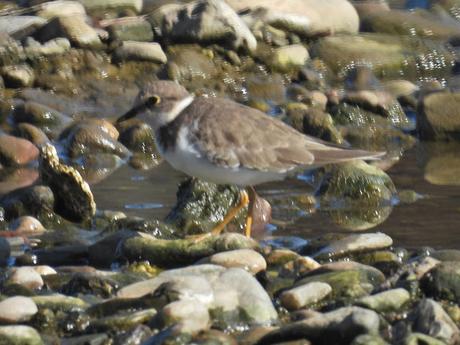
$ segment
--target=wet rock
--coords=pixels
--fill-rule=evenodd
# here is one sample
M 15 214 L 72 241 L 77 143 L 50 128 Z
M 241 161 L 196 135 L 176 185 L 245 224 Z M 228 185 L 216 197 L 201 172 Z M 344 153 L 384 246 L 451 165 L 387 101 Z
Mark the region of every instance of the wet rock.
M 11 273 L 7 280 L 7 284 L 16 284 L 21 285 L 30 289 L 39 289 L 43 287 L 44 283 L 42 278 L 38 272 L 35 271 L 33 267 L 29 266 L 24 266 L 20 267 L 11 269 Z
M 112 154 L 102 153 L 98 153 L 94 154 L 86 155 L 81 159 L 81 165 L 75 163 L 74 166 L 80 173 L 85 181 L 86 181 L 90 184 L 96 184 L 100 182 L 105 179 L 118 169 L 124 162 L 121 158 L 117 156 Z
M 107 129 L 103 123 L 95 123 L 92 121 L 83 121 L 70 127 L 60 134 L 60 138 L 67 149 L 69 156 L 73 158 L 88 154 L 101 153 L 107 153 L 116 155 L 120 157 L 125 158 L 129 156 L 129 150 L 117 141 L 118 133 L 115 129 L 116 133 L 116 137 Z
M 118 344 L 125 344 L 129 345 L 133 344 L 140 344 L 144 343 L 147 339 L 153 336 L 153 334 L 152 330 L 148 327 L 144 325 L 140 325 L 131 330 L 130 330 L 121 335 L 119 335 L 115 341 Z
M 19 105 L 15 110 L 13 114 L 13 118 L 16 123 L 28 123 L 37 126 L 52 138 L 55 138 L 62 129 L 69 125 L 72 120 L 69 117 L 58 111 L 45 105 L 32 101 L 27 101 L 24 103 Z
M 370 310 L 358 307 L 344 307 L 327 313 L 321 314 L 320 313 L 308 319 L 292 323 L 282 327 L 269 333 L 260 340 L 257 344 L 273 344 L 281 342 L 306 338 L 316 344 L 347 343 L 359 335 L 369 333 L 378 333 L 379 325 L 379 318 L 378 314 Z
M 134 17 L 130 18 L 127 18 L 123 20 L 116 21 L 107 26 L 106 28 L 112 40 L 127 41 L 152 42 L 154 38 L 154 35 L 151 24 L 143 18 L 139 17 Z
M 290 310 L 294 310 L 302 308 L 317 303 L 329 294 L 332 290 L 331 286 L 325 283 L 319 282 L 312 282 L 283 292 L 280 296 L 280 301 L 284 307 Z
M 250 324 L 260 324 L 265 325 L 270 324 L 277 320 L 278 316 L 267 293 L 260 284 L 251 274 L 240 268 L 230 268 L 220 275 L 218 280 L 212 283 L 215 293 L 214 310 L 218 311 L 214 315 L 219 319 L 219 313 L 221 318 L 221 322 L 225 322 L 226 318 L 226 312 L 231 313 L 239 309 L 239 315 L 232 321 L 237 324 L 244 320 Z M 237 301 L 237 306 L 232 304 Z
M 96 11 L 103 12 L 110 10 L 115 10 L 119 11 L 124 10 L 133 10 L 138 13 L 142 11 L 143 1 L 139 0 L 79 0 L 83 5 L 88 12 L 98 12 Z
M 13 326 L 0 326 L 0 343 L 12 345 L 44 345 L 39 333 L 33 328 L 29 326 L 19 325 L 15 325 Z
M 4 80 L 6 87 L 15 88 L 26 87 L 31 86 L 34 82 L 35 78 L 34 71 L 27 65 L 13 65 L 11 66 L 6 66 L 1 69 L 0 73 Z
M 345 256 L 353 253 L 372 250 L 381 249 L 389 247 L 393 244 L 393 240 L 388 236 L 382 233 L 371 233 L 367 234 L 362 234 L 350 235 L 342 239 L 332 242 L 314 255 L 315 259 L 325 259 L 340 256 Z
M 86 273 L 77 273 L 73 274 L 72 278 L 60 288 L 61 292 L 67 295 L 71 295 L 76 296 L 81 294 L 85 294 L 99 297 L 104 298 L 108 298 L 112 296 L 118 287 L 118 283 L 114 280 L 109 277 L 101 276 L 97 274 Z
M 118 61 L 126 61 L 135 60 L 146 61 L 163 64 L 167 62 L 167 57 L 158 43 L 154 42 L 146 42 L 128 41 L 128 40 L 122 42 L 120 46 L 115 49 L 114 54 L 114 58 Z
M 452 249 L 441 249 L 433 252 L 431 255 L 432 258 L 442 261 L 460 261 L 460 250 Z
M 170 79 L 179 81 L 186 80 L 206 80 L 212 78 L 217 77 L 218 73 L 218 68 L 209 55 L 205 54 L 200 46 L 196 45 L 176 45 L 168 47 L 167 53 L 168 57 L 167 74 Z
M 3 33 L 0 36 L 0 63 L 3 65 L 8 65 L 17 63 L 25 59 L 25 57 L 22 45 L 18 42 L 5 33 L 1 31 Z
M 336 0 L 325 2 L 318 0 L 310 0 L 306 1 L 296 0 L 292 0 L 281 2 L 274 0 L 257 0 L 250 3 L 240 0 L 231 0 L 227 2 L 238 11 L 243 9 L 249 7 L 253 10 L 252 16 L 275 27 L 289 32 L 293 32 L 303 36 L 311 37 L 341 33 L 357 33 L 359 28 L 359 19 L 355 9 L 347 0 Z
M 240 250 L 235 250 L 218 253 L 212 255 L 199 261 L 198 264 L 208 263 L 223 266 L 228 268 L 233 267 L 239 267 L 244 269 L 253 274 L 256 274 L 261 271 L 265 270 L 267 265 L 265 260 L 263 256 L 257 252 L 253 250 L 247 249 L 238 249 Z
M 239 249 L 252 249 L 257 247 L 257 242 L 242 235 L 231 233 L 218 236 L 207 236 L 202 239 L 198 240 L 194 238 L 174 240 L 164 240 L 139 236 L 126 239 L 123 243 L 121 248 L 121 252 L 123 256 L 130 260 L 147 260 L 152 264 L 164 267 L 172 267 L 184 264 L 190 264 L 204 257 L 212 255 L 218 252 Z
M 418 305 L 415 312 L 414 330 L 418 332 L 426 334 L 445 342 L 448 344 L 454 344 L 458 343 L 460 336 L 460 331 L 454 322 L 444 310 L 440 304 L 431 299 L 423 299 Z
M 17 39 L 20 39 L 27 36 L 35 31 L 36 29 L 41 27 L 46 24 L 46 20 L 42 18 L 35 16 L 23 16 L 7 15 L 0 17 L 0 32 L 4 32 L 8 34 Z
M 364 334 L 360 335 L 354 339 L 353 340 L 350 345 L 390 345 L 385 340 L 378 335 Z
M 362 161 L 354 161 L 354 162 L 331 166 L 325 168 L 326 173 L 323 176 L 319 187 L 316 192 L 316 195 L 321 197 L 321 204 L 328 204 L 333 201 L 340 200 L 345 203 L 348 207 L 329 211 L 331 218 L 343 228 L 358 230 L 367 229 L 377 225 L 384 221 L 388 216 L 391 211 L 391 200 L 396 191 L 394 184 L 388 175 L 380 169 L 367 164 Z
M 180 185 L 177 194 L 177 202 L 165 220 L 174 225 L 185 235 L 201 233 L 210 231 L 223 220 L 228 211 L 232 206 L 237 204 L 240 193 L 237 187 L 225 185 L 218 185 L 195 179 L 188 179 Z M 245 211 L 244 209 L 226 228 L 235 228 L 235 223 L 241 227 L 244 221 Z
M 130 159 L 130 163 L 134 168 L 147 169 L 158 165 L 162 160 L 156 147 L 153 130 L 150 126 L 144 123 L 134 123 L 134 124 L 125 128 L 120 128 L 121 133 L 119 139 L 121 143 L 134 152 L 134 154 Z
M 421 77 L 440 77 L 450 73 L 453 61 L 451 53 L 434 41 L 425 40 L 421 41 L 416 39 L 378 34 L 363 34 L 355 36 L 325 37 L 319 40 L 310 51 L 311 56 L 322 58 L 336 73 L 345 74 L 348 69 L 355 65 L 357 60 L 362 64 L 371 67 L 377 77 L 384 76 L 388 78 L 401 78 L 401 76 L 410 80 L 415 80 Z
M 36 182 L 39 176 L 37 169 L 26 167 L 19 167 L 21 168 L 12 167 L 14 168 L 4 169 L 0 172 L 0 180 L 1 178 L 0 187 L 0 194 L 4 195 L 18 189 L 30 186 Z
M 7 261 L 10 256 L 11 250 L 9 242 L 4 238 L 0 238 L 0 264 L 1 266 L 5 266 L 7 263 Z
M 295 287 L 312 282 L 321 282 L 329 284 L 333 289 L 328 299 L 335 301 L 347 301 L 365 296 L 372 292 L 374 288 L 378 287 L 385 279 L 384 275 L 378 270 L 372 267 L 352 262 L 342 263 L 341 262 L 324 265 L 317 269 L 309 272 L 295 282 Z
M 328 141 L 338 144 L 343 144 L 344 140 L 340 133 L 334 125 L 334 121 L 330 115 L 320 110 L 309 107 L 302 103 L 290 103 L 287 107 L 287 115 L 291 124 L 298 130 L 306 134 Z
M 73 310 L 84 310 L 89 307 L 89 304 L 81 299 L 80 298 L 68 296 L 60 294 L 53 294 L 51 295 L 45 295 L 33 296 L 32 299 L 38 307 L 40 309 L 49 309 L 53 311 L 70 312 Z
M 38 312 L 38 308 L 31 298 L 20 296 L 8 298 L 0 302 L 0 321 L 3 323 L 19 323 L 28 321 Z
M 437 265 L 424 276 L 421 282 L 424 292 L 429 296 L 433 296 L 436 298 L 446 299 L 459 304 L 460 298 L 460 268 L 457 261 L 445 261 Z
M 57 17 L 51 20 L 36 33 L 35 36 L 40 42 L 45 42 L 58 37 L 66 37 L 74 46 L 82 48 L 100 48 L 102 44 L 98 35 L 97 31 L 87 24 L 83 16 L 67 16 L 63 17 Z
M 425 10 L 418 9 L 414 11 L 395 10 L 379 12 L 374 13 L 362 19 L 362 27 L 363 31 L 370 31 L 386 33 L 394 35 L 406 35 L 433 38 L 447 39 L 460 36 L 458 26 L 448 22 L 440 20 L 437 16 Z
M 446 141 L 440 141 L 436 142 L 424 142 L 420 144 L 417 156 L 424 170 L 424 176 L 425 180 L 434 185 L 448 185 L 455 186 L 459 184 L 459 180 L 455 178 L 460 171 L 460 161 L 458 155 L 456 154 L 460 148 L 460 144 L 456 141 L 444 142 Z
M 38 155 L 38 150 L 30 141 L 5 134 L 0 136 L 0 161 L 2 165 L 10 166 L 13 165 L 24 165 L 33 161 L 37 159 Z
M 154 292 L 161 284 L 175 279 L 179 276 L 182 280 L 185 277 L 196 277 L 211 281 L 217 279 L 218 276 L 226 270 L 224 267 L 210 264 L 190 266 L 182 268 L 164 271 L 154 278 L 131 284 L 122 288 L 118 291 L 117 296 L 121 298 L 134 298 L 141 297 Z M 203 285 L 199 285 L 199 290 L 202 291 Z M 209 295 L 204 299 L 209 301 Z
M 419 87 L 415 84 L 409 81 L 405 80 L 391 80 L 387 81 L 384 81 L 382 84 L 383 89 L 394 97 L 410 96 L 412 95 L 419 90 Z
M 194 334 L 200 331 L 208 329 L 210 326 L 211 322 L 208 310 L 206 306 L 195 301 L 185 300 L 179 300 L 166 305 L 161 312 L 162 320 L 165 326 L 176 325 L 175 329 L 179 328 L 181 333 L 187 333 Z
M 145 309 L 140 311 L 124 313 L 120 315 L 115 315 L 97 319 L 91 322 L 89 326 L 89 330 L 96 331 L 123 331 L 127 330 L 132 329 L 136 326 L 147 322 L 153 317 L 157 314 L 156 309 Z
M 62 16 L 82 16 L 86 15 L 85 9 L 80 2 L 76 1 L 62 0 L 57 0 L 51 1 L 41 3 L 38 7 L 37 15 L 43 18 L 47 19 L 51 19 L 55 17 Z
M 26 234 L 37 235 L 43 233 L 45 229 L 39 220 L 33 217 L 29 216 L 22 216 L 13 221 L 9 226 L 9 230 L 10 229 L 20 234 Z
M 284 103 L 285 99 L 286 92 L 286 88 L 284 85 L 283 77 L 279 74 L 272 74 L 265 76 L 255 75 L 251 75 L 247 77 L 246 83 L 246 87 L 248 95 L 249 100 L 255 101 L 259 101 L 279 103 Z
M 435 92 L 427 95 L 421 100 L 418 111 L 417 130 L 421 138 L 425 140 L 460 140 L 460 114 L 459 110 L 460 98 L 460 93 L 452 92 Z
M 24 50 L 25 53 L 28 58 L 34 58 L 38 57 L 54 55 L 63 54 L 70 50 L 71 46 L 70 41 L 66 38 L 56 38 L 48 41 L 42 44 L 36 41 L 32 37 L 28 37 L 26 40 Z
M 437 339 L 421 333 L 410 333 L 404 340 L 404 345 L 417 345 L 421 344 L 434 345 L 445 345 L 446 343 Z
M 305 65 L 309 58 L 309 54 L 307 49 L 303 45 L 299 44 L 295 44 L 277 48 L 276 48 L 271 56 L 271 60 L 269 64 L 274 70 L 283 71 L 290 71 L 288 70 L 299 68 Z
M 363 297 L 358 300 L 357 304 L 364 307 L 374 310 L 378 312 L 399 311 L 410 299 L 410 295 L 408 291 L 402 288 L 397 288 L 372 295 Z
M 152 292 L 163 286 L 162 292 L 171 291 L 167 295 L 175 299 L 200 301 L 208 306 L 214 318 L 225 327 L 233 327 L 239 324 L 264 324 L 274 322 L 277 318 L 277 314 L 268 295 L 259 283 L 251 274 L 240 268 L 233 268 L 227 269 L 220 266 L 205 264 L 176 269 L 162 272 L 155 278 L 130 285 L 120 289 L 118 293 L 118 297 L 138 297 Z M 211 285 L 212 291 L 205 287 Z
M 48 142 L 49 142 L 49 140 L 46 134 L 39 128 L 31 124 L 27 123 L 20 123 L 17 127 L 16 132 L 18 136 L 23 138 L 31 142 L 36 146 L 38 147 Z
M 32 186 L 15 190 L 3 196 L 0 200 L 0 205 L 5 209 L 5 216 L 7 220 L 13 219 L 25 215 L 31 215 L 36 217 L 53 211 L 55 201 L 53 193 L 49 187 L 43 186 Z
M 60 163 L 56 150 L 51 144 L 47 144 L 41 148 L 41 172 L 42 180 L 49 185 L 55 194 L 56 198 L 56 212 L 66 218 L 76 221 L 82 221 L 90 219 L 94 216 L 96 209 L 95 201 L 89 186 L 82 178 L 76 169 Z
M 219 0 L 200 0 L 188 4 L 180 5 L 165 5 L 161 7 L 153 13 L 150 19 L 160 30 L 163 37 L 173 41 L 203 42 L 204 43 L 225 41 L 229 43 L 235 48 L 242 48 L 252 51 L 256 49 L 257 43 L 255 38 L 244 22 L 237 15 L 230 6 L 223 1 Z

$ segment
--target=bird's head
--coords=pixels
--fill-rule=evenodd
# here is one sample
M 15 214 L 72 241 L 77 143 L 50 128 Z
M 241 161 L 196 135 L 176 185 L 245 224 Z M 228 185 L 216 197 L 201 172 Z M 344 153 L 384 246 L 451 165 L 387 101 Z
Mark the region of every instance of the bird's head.
M 131 109 L 117 120 L 117 124 L 121 122 L 139 115 L 139 117 L 150 125 L 156 130 L 174 120 L 181 111 L 191 103 L 193 96 L 182 86 L 172 81 L 156 81 L 148 84 L 143 87 L 137 96 Z

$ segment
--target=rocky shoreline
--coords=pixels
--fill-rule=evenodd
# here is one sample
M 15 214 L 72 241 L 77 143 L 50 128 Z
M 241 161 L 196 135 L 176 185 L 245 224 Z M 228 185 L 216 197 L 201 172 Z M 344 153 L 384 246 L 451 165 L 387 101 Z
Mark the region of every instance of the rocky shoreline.
M 73 345 L 196 344 L 460 344 L 460 250 L 401 247 L 383 232 L 355 232 L 371 229 L 387 220 L 395 203 L 413 203 L 420 197 L 414 190 L 397 190 L 386 170 L 397 164 L 418 140 L 434 146 L 448 142 L 454 145 L 460 138 L 460 92 L 454 76 L 458 73 L 459 17 L 460 0 L 439 0 L 412 11 L 396 9 L 384 1 L 310 0 L 208 0 L 186 1 L 150 0 L 53 0 L 0 1 L 0 212 L 0 344 L 28 345 L 57 344 Z M 209 97 L 228 97 L 279 118 L 302 132 L 341 145 L 388 153 L 380 162 L 357 162 L 320 168 L 307 177 L 314 187 L 314 193 L 264 199 L 258 196 L 254 227 L 262 231 L 272 216 L 290 222 L 293 213 L 326 210 L 331 220 L 349 232 L 333 233 L 325 229 L 321 237 L 250 239 L 240 234 L 247 210 L 243 210 L 220 236 L 205 236 L 238 200 L 239 190 L 232 186 L 219 186 L 191 178 L 179 184 L 176 203 L 165 219 L 145 219 L 99 208 L 91 189 L 125 163 L 138 170 L 154 169 L 162 163 L 150 126 L 135 119 L 114 126 L 114 120 L 129 109 L 138 90 L 145 82 L 158 79 L 174 79 L 192 92 Z M 453 146 L 445 151 L 434 149 L 425 164 L 425 179 L 434 185 L 458 185 L 458 170 L 445 162 L 458 161 L 458 150 Z

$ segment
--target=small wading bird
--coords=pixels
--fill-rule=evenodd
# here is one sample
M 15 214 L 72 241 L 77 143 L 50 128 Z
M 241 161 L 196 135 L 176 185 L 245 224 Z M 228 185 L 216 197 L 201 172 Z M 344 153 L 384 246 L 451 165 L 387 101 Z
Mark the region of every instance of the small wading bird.
M 252 186 L 266 182 L 280 180 L 297 169 L 317 167 L 327 164 L 343 162 L 358 159 L 375 159 L 384 153 L 379 153 L 341 148 L 301 133 L 286 124 L 259 111 L 227 99 L 217 98 L 196 97 L 192 95 L 182 86 L 172 81 L 155 81 L 145 86 L 138 95 L 131 110 L 116 121 L 121 122 L 139 114 L 153 128 L 158 149 L 162 155 L 174 168 L 194 177 L 219 184 L 233 184 L 242 187 L 251 187 L 251 199 L 246 189 L 242 189 L 239 204 L 230 211 L 219 225 L 212 230 L 212 234 L 219 234 L 224 228 L 243 207 L 249 206 L 245 227 L 245 235 L 250 237 L 252 222 L 252 207 L 254 203 L 254 195 Z

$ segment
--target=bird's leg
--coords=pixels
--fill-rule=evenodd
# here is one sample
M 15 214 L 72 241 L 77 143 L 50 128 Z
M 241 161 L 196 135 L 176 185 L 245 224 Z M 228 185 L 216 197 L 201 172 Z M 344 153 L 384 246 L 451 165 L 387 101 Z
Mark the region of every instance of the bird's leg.
M 246 190 L 242 190 L 240 193 L 240 197 L 238 205 L 237 205 L 231 209 L 230 210 L 224 218 L 221 223 L 220 223 L 216 226 L 214 228 L 211 232 L 212 235 L 219 235 L 230 221 L 235 218 L 235 217 L 241 209 L 248 205 L 250 202 L 249 196 Z
M 256 194 L 255 190 L 252 186 L 248 188 L 249 193 L 248 194 L 249 200 L 248 207 L 248 211 L 245 224 L 245 236 L 249 238 L 251 237 L 251 232 L 253 221 L 253 214 L 255 203 L 256 198 Z

